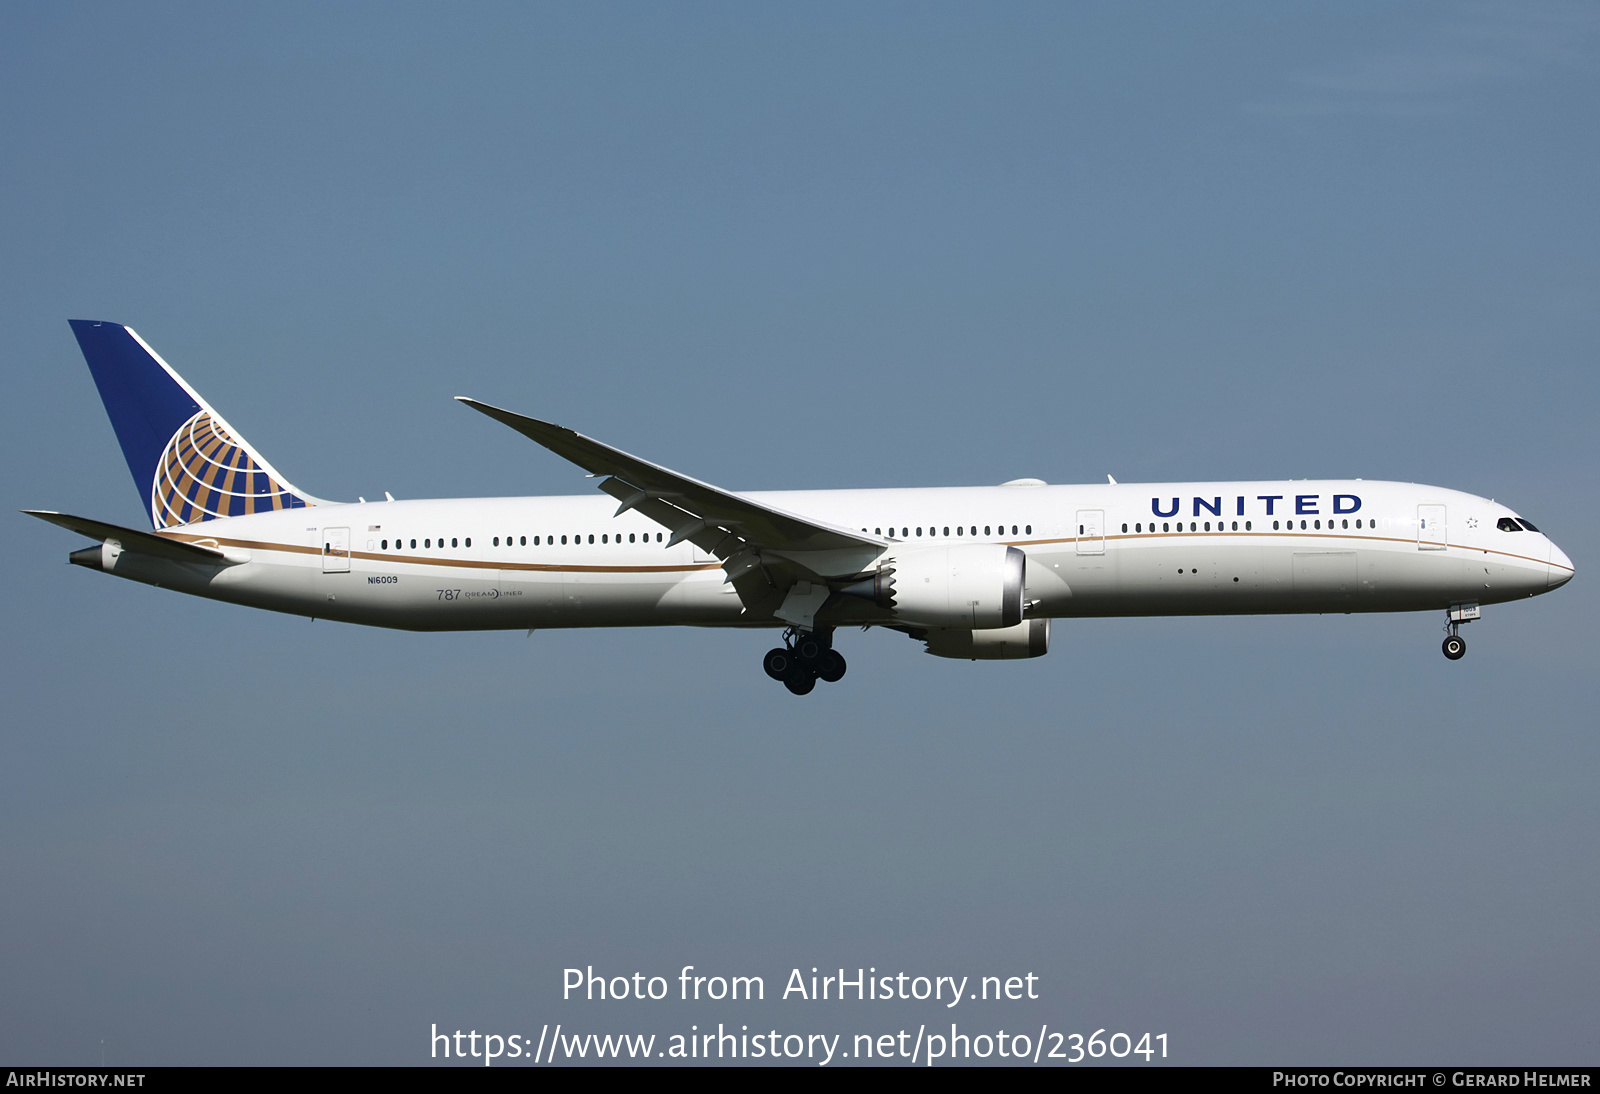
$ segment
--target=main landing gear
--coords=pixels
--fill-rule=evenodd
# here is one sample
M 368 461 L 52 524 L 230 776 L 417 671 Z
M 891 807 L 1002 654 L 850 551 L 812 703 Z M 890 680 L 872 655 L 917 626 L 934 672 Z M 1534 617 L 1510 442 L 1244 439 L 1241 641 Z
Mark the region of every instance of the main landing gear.
M 1445 657 L 1453 661 L 1461 659 L 1466 652 L 1466 643 L 1459 633 L 1459 625 L 1480 618 L 1480 607 L 1475 603 L 1454 606 L 1448 611 L 1446 628 L 1447 636 L 1443 641 L 1442 650 Z
M 847 666 L 844 658 L 832 648 L 832 629 L 804 632 L 791 628 L 784 633 L 785 645 L 768 651 L 763 660 L 763 667 L 768 676 L 783 683 L 792 694 L 803 695 L 810 692 L 818 679 L 828 683 L 836 682 L 844 676 Z

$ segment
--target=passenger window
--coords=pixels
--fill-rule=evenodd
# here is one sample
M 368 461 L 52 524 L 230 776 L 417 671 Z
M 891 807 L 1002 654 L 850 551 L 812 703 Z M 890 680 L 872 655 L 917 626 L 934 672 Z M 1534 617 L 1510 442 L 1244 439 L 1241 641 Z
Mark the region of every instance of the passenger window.
M 1518 518 L 1523 528 L 1531 532 L 1538 532 L 1537 528 L 1525 519 Z
M 1211 524 L 1208 520 L 1204 525 L 1204 530 L 1208 532 L 1211 531 Z
M 520 545 L 525 546 L 527 545 L 527 538 L 524 536 L 520 538 Z M 535 545 L 538 545 L 538 538 L 536 535 L 535 540 Z
M 963 526 L 957 526 L 956 531 L 957 536 L 961 536 L 964 530 Z
M 1084 526 L 1080 524 L 1078 528 L 1078 533 L 1081 537 L 1084 533 Z
M 1273 530 L 1279 530 L 1279 521 L 1274 520 L 1273 525 Z
M 589 533 L 588 538 L 588 543 L 592 545 L 594 542 L 594 535 Z
M 1321 530 L 1321 524 L 1320 519 L 1315 521 L 1314 520 L 1314 525 L 1317 530 Z
M 1121 527 L 1122 533 L 1126 534 L 1128 530 L 1128 526 L 1125 522 Z
M 948 526 L 943 527 L 943 535 L 947 538 L 950 534 L 950 530 Z
M 1170 531 L 1169 523 L 1163 522 L 1162 528 L 1164 532 Z
M 608 535 L 602 533 L 601 540 L 602 543 L 608 543 Z
M 561 544 L 566 545 L 568 541 L 567 536 L 563 535 L 561 538 Z
M 471 547 L 472 543 L 471 538 L 467 537 L 464 541 L 464 545 L 469 548 Z
M 381 541 L 381 549 L 387 549 L 388 545 L 387 540 L 385 539 Z
M 916 529 L 916 534 L 919 538 L 922 534 L 922 529 L 919 525 Z
M 1191 520 L 1189 527 L 1189 531 L 1196 531 L 1196 523 Z
M 416 549 L 417 545 L 417 541 L 413 538 L 410 542 L 411 549 Z
M 1250 531 L 1253 524 L 1249 521 L 1246 521 L 1245 526 L 1245 531 Z
M 534 538 L 534 545 L 536 546 L 540 545 L 540 536 L 536 535 Z M 526 537 L 522 537 L 522 545 L 526 546 Z
M 1349 529 L 1349 523 L 1348 519 L 1346 519 L 1341 521 L 1341 525 L 1343 529 Z
M 1025 530 L 1024 534 L 1031 535 L 1032 531 L 1031 524 L 1025 526 Z
M 424 538 L 424 548 L 431 548 L 431 539 Z

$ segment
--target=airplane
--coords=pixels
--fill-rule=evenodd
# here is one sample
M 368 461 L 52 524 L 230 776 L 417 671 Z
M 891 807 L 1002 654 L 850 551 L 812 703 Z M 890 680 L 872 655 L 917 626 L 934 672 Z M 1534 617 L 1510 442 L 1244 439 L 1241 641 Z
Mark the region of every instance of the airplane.
M 53 511 L 23 511 L 97 542 L 69 554 L 72 564 L 192 595 L 319 619 L 421 631 L 684 625 L 782 630 L 782 642 L 763 656 L 765 673 L 801 696 L 847 672 L 833 638 L 839 627 L 884 628 L 909 635 L 937 657 L 973 660 L 1026 659 L 1048 652 L 1051 620 L 1089 617 L 1445 611 L 1444 656 L 1458 661 L 1466 649 L 1459 627 L 1480 617 L 1482 606 L 1537 596 L 1568 582 L 1573 562 L 1528 520 L 1493 500 L 1433 486 L 1362 479 L 1128 484 L 1049 485 L 1032 477 L 984 487 L 733 492 L 673 471 L 557 425 L 462 396 L 460 401 L 581 467 L 606 495 L 329 502 L 291 485 L 130 327 L 75 319 L 72 326 L 150 518 L 149 532 Z

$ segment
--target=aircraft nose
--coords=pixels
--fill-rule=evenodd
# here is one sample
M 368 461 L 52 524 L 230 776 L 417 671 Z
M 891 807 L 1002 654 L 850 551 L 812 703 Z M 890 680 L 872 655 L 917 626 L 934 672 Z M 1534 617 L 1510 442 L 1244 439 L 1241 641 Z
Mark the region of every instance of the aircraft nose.
M 1569 557 L 1558 547 L 1551 542 L 1550 546 L 1548 588 L 1553 588 L 1561 586 L 1571 579 L 1575 572 L 1575 568 Z

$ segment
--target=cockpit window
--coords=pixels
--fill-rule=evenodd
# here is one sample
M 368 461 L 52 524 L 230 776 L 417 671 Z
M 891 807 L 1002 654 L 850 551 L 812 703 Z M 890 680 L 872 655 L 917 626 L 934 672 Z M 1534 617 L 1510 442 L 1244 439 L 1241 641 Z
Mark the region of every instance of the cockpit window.
M 1522 527 L 1531 532 L 1536 532 L 1540 531 L 1526 519 L 1518 518 Z
M 1517 532 L 1522 530 L 1515 519 L 1510 517 L 1501 517 L 1497 523 L 1497 528 L 1502 531 L 1509 532 Z

